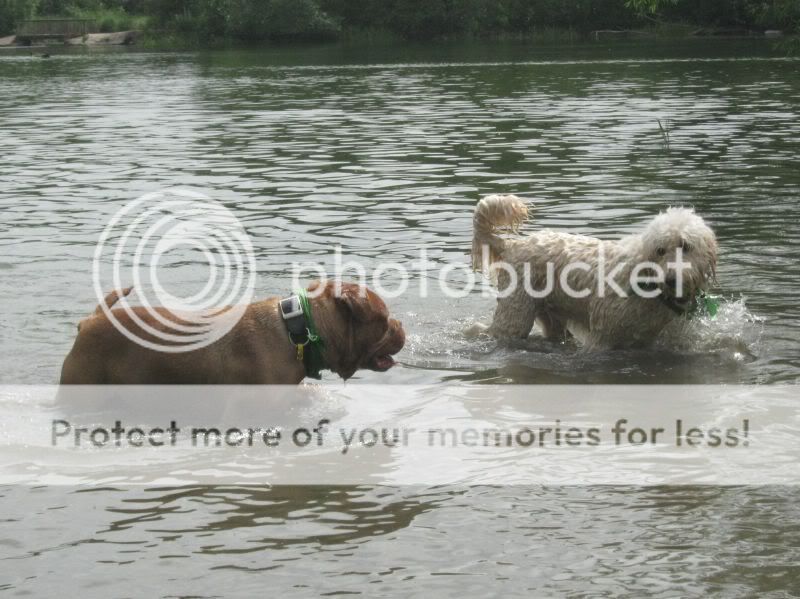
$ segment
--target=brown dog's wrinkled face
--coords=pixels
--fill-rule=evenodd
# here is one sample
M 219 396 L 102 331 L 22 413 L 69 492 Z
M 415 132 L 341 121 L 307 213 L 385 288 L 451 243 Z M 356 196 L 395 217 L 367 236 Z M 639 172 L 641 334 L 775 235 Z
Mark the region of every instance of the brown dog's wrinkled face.
M 352 376 L 358 369 L 368 369 L 381 372 L 389 370 L 396 363 L 393 357 L 403 348 L 405 341 L 405 333 L 399 321 L 389 317 L 388 308 L 379 296 L 367 288 L 351 283 L 336 284 L 330 281 L 321 295 L 330 295 L 347 326 L 346 338 L 340 345 L 339 367 L 335 369 L 339 375 L 346 379 Z M 308 291 L 313 293 L 319 284 L 313 284 Z

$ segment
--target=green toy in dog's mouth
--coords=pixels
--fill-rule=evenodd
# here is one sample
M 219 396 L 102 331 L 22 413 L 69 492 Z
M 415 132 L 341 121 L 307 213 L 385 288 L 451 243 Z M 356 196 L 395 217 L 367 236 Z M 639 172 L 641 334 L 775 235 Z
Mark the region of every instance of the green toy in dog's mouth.
M 689 314 L 690 317 L 703 316 L 707 316 L 713 319 L 716 317 L 720 304 L 720 296 L 711 295 L 701 292 L 696 297 L 694 307 Z
M 662 291 L 659 297 L 665 305 L 677 314 L 689 318 L 707 316 L 713 319 L 717 316 L 722 297 L 708 294 L 704 291 L 700 291 L 693 298 L 689 297 L 678 298 L 665 296 Z M 640 284 L 639 287 L 642 291 L 654 291 L 658 289 L 655 283 Z

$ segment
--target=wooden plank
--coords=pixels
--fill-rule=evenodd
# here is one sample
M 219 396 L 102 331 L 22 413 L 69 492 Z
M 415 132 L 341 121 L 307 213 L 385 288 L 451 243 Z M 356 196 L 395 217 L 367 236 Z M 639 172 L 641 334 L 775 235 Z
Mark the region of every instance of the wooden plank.
M 28 38 L 55 37 L 75 37 L 84 35 L 91 32 L 94 28 L 94 24 L 93 20 L 87 19 L 69 19 L 54 18 L 50 19 L 38 19 L 28 20 L 20 22 L 17 33 L 17 37 Z

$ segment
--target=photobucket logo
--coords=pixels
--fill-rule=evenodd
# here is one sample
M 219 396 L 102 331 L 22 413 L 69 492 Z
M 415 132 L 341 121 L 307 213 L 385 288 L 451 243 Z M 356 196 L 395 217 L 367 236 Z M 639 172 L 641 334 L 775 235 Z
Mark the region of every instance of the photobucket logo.
M 158 351 L 173 353 L 187 352 L 207 346 L 227 334 L 238 322 L 252 298 L 256 274 L 254 251 L 247 233 L 234 215 L 223 205 L 202 194 L 184 189 L 171 188 L 143 196 L 127 204 L 114 214 L 102 233 L 96 247 L 93 262 L 93 287 L 100 306 L 113 325 L 129 339 L 142 346 Z M 163 264 L 170 255 L 178 255 L 185 261 L 206 265 L 207 277 L 199 292 L 188 295 L 177 295 L 168 290 L 161 277 L 169 267 Z M 131 285 L 135 290 L 141 307 L 134 309 L 124 297 L 112 308 L 121 308 L 130 324 L 126 325 L 103 300 L 109 290 L 119 290 Z M 104 280 L 100 273 L 111 264 L 111 280 Z
M 364 260 L 344 258 L 341 246 L 336 245 L 333 254 L 333 264 L 314 263 L 310 262 L 295 263 L 291 265 L 293 288 L 304 287 L 304 279 L 311 278 L 325 283 L 329 280 L 334 283 L 334 293 L 338 295 L 341 290 L 341 282 L 345 280 L 358 283 L 365 294 L 367 286 L 385 299 L 397 298 L 406 294 L 413 279 L 419 282 L 418 294 L 422 297 L 428 297 L 431 276 L 436 276 L 441 292 L 447 297 L 456 298 L 465 297 L 480 283 L 480 279 L 467 264 L 449 263 L 442 265 L 428 259 L 428 250 L 424 247 L 419 250 L 419 258 L 409 262 L 380 262 L 369 267 Z M 308 293 L 313 297 L 325 292 L 325 285 L 321 285 Z
M 302 287 L 304 278 L 311 278 L 326 282 L 329 278 L 335 283 L 345 280 L 356 281 L 364 290 L 368 286 L 385 298 L 397 298 L 407 293 L 412 280 L 418 282 L 418 295 L 423 298 L 428 297 L 431 284 L 438 285 L 441 295 L 455 299 L 466 297 L 478 289 L 482 295 L 505 297 L 515 293 L 521 285 L 529 296 L 538 299 L 545 298 L 556 291 L 569 297 L 579 299 L 590 296 L 603 297 L 613 294 L 623 298 L 633 295 L 648 299 L 658 297 L 668 288 L 670 295 L 683 298 L 687 272 L 691 281 L 699 278 L 693 275 L 693 264 L 683 258 L 682 251 L 679 247 L 673 259 L 662 264 L 650 261 L 631 263 L 607 258 L 600 249 L 592 262 L 574 261 L 566 263 L 544 262 L 511 263 L 500 260 L 491 261 L 491 250 L 487 245 L 482 248 L 482 265 L 489 265 L 484 273 L 474 271 L 471 264 L 453 262 L 439 263 L 429 260 L 427 248 L 421 248 L 417 259 L 406 262 L 380 262 L 369 267 L 363 260 L 343 257 L 341 246 L 335 246 L 333 256 L 333 264 L 311 263 L 292 263 L 293 287 Z M 494 290 L 482 284 L 484 274 L 492 282 L 502 281 L 502 286 Z M 326 288 L 320 285 L 315 292 L 320 293 Z

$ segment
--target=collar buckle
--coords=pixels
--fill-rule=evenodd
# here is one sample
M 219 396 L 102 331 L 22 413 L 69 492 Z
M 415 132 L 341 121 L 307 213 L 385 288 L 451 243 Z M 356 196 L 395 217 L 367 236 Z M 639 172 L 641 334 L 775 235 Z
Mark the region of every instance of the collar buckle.
M 295 346 L 297 360 L 302 361 L 305 367 L 307 376 L 317 379 L 321 379 L 320 370 L 326 368 L 321 352 L 323 343 L 316 331 L 307 298 L 302 290 L 297 293 L 279 301 L 279 311 L 286 327 L 290 342 Z
M 299 299 L 297 295 L 294 295 L 280 300 L 279 304 L 281 316 L 286 326 L 291 342 L 295 345 L 303 345 L 307 343 L 309 338 L 306 319 Z

